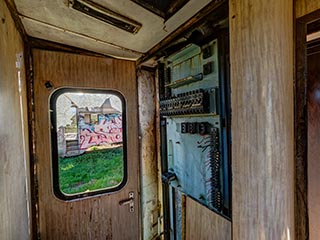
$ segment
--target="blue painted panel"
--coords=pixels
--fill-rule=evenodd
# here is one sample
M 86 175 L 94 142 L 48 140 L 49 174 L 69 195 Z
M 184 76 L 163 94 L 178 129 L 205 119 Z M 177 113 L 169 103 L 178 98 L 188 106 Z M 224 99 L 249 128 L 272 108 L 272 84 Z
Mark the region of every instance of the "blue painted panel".
M 168 164 L 169 170 L 173 171 L 177 176 L 177 180 L 171 183 L 174 186 L 183 192 L 192 197 L 209 206 L 210 194 L 211 187 L 209 182 L 211 175 L 208 161 L 211 161 L 208 155 L 210 150 L 209 146 L 204 152 L 199 146 L 206 144 L 210 135 L 188 134 L 190 133 L 181 134 L 181 123 L 186 122 L 208 122 L 214 127 L 220 127 L 220 119 L 218 115 L 214 117 L 197 117 L 175 118 L 167 118 L 167 133 L 168 155 Z
M 171 70 L 170 84 L 166 86 L 178 81 L 179 85 L 175 84 L 171 89 L 171 96 L 170 100 L 177 101 L 175 97 L 179 94 L 201 89 L 209 92 L 209 113 L 193 114 L 174 116 L 167 116 L 167 140 L 167 157 L 168 171 L 176 173 L 176 180 L 170 182 L 171 187 L 175 189 L 177 193 L 182 192 L 210 208 L 220 212 L 223 204 L 224 164 L 223 132 L 221 116 L 219 115 L 220 103 L 220 87 L 218 49 L 218 42 L 216 39 L 201 47 L 191 44 L 174 55 L 164 59 L 167 68 Z M 185 127 L 194 126 L 189 123 L 204 123 L 205 121 L 208 126 L 206 135 L 186 133 Z M 181 84 L 181 80 L 198 74 L 202 74 L 202 80 L 198 81 L 186 81 L 189 83 L 184 85 L 185 81 Z M 216 129 L 218 136 L 217 145 L 213 144 L 214 129 Z M 176 223 L 180 223 L 179 214 L 175 213 Z M 171 206 L 173 203 L 173 197 L 171 194 Z M 215 156 L 220 156 L 217 162 Z M 204 146 L 212 144 L 205 149 Z M 187 132 L 193 132 L 189 128 Z M 178 208 L 177 201 L 175 208 Z M 189 113 L 187 110 L 182 112 Z M 217 204 L 221 201 L 221 205 Z M 179 228 L 177 233 L 179 236 Z M 182 130 L 182 123 L 184 126 Z

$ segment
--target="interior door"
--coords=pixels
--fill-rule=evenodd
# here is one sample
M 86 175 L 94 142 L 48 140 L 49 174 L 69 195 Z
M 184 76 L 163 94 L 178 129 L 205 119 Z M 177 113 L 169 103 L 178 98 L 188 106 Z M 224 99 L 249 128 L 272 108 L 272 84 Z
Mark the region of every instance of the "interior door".
M 138 144 L 137 95 L 135 69 L 135 62 L 119 60 L 40 50 L 34 50 L 33 54 L 34 60 L 34 92 L 35 114 L 36 146 L 36 171 L 38 183 L 38 232 L 41 239 L 114 239 L 118 240 L 139 239 L 139 220 L 138 175 Z M 57 159 L 52 155 L 52 146 L 56 145 L 51 141 L 50 104 L 50 98 L 55 91 L 62 88 L 90 89 L 118 91 L 123 97 L 125 102 L 126 123 L 125 121 L 127 146 L 126 153 L 126 180 L 120 188 L 105 193 L 98 191 L 97 195 L 74 195 L 70 198 L 62 199 L 54 192 L 54 170 Z
M 309 45 L 308 55 L 307 59 L 308 63 L 308 80 L 307 84 L 308 86 L 307 91 L 308 127 L 308 199 L 309 221 L 309 239 L 312 240 L 320 239 L 320 191 L 319 184 L 320 178 L 319 174 L 320 170 L 320 157 L 319 159 L 320 151 L 320 38 Z

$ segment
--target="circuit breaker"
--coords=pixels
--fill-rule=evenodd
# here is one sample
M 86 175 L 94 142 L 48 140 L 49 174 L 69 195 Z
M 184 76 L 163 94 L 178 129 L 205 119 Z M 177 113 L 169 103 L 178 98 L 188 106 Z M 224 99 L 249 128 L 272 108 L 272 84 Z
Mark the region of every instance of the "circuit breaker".
M 229 175 L 228 147 L 226 121 L 226 109 L 225 104 L 226 88 L 219 67 L 219 53 L 218 40 L 215 39 L 201 46 L 190 44 L 176 53 L 161 60 L 158 70 L 159 75 L 160 113 L 162 121 L 162 142 L 165 146 L 165 155 L 162 160 L 165 161 L 163 169 L 163 181 L 169 190 L 170 204 L 170 209 L 180 209 L 172 205 L 177 203 L 177 196 L 183 194 L 194 199 L 210 209 L 220 214 L 228 216 L 230 212 Z M 179 221 L 174 224 L 179 224 Z

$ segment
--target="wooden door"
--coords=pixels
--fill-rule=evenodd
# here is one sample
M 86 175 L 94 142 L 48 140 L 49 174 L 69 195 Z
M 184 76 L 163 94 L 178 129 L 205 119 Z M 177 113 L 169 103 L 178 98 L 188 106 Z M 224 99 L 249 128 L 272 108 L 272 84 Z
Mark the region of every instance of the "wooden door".
M 314 48 L 310 48 L 310 53 L 307 58 L 308 64 L 308 78 L 307 82 L 308 88 L 307 104 L 308 114 L 308 199 L 309 221 L 309 239 L 312 240 L 320 239 L 320 190 L 319 186 L 320 178 L 320 131 L 320 51 L 320 39 L 318 43 Z
M 35 111 L 36 147 L 36 170 L 38 181 L 38 230 L 41 239 L 50 239 L 54 240 L 63 239 L 99 239 L 132 240 L 139 239 L 139 226 L 138 172 L 138 134 L 137 111 L 137 95 L 135 69 L 135 62 L 103 58 L 38 50 L 34 50 L 34 89 Z M 53 192 L 51 144 L 49 117 L 49 100 L 51 95 L 55 90 L 64 87 L 91 89 L 104 89 L 118 91 L 125 97 L 126 105 L 127 153 L 127 181 L 124 187 L 116 192 L 65 201 L 57 198 Z M 120 206 L 119 202 L 127 199 L 132 191 L 134 195 L 134 212 L 130 212 L 129 205 Z

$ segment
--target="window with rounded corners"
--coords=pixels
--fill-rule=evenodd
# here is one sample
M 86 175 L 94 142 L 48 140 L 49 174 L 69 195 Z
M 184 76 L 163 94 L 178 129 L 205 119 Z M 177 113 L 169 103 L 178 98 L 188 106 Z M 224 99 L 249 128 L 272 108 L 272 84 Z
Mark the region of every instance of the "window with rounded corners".
M 65 200 L 69 200 L 101 194 L 114 192 L 118 191 L 124 187 L 127 181 L 127 153 L 126 130 L 126 109 L 124 97 L 118 91 L 63 88 L 56 91 L 51 95 L 50 104 L 51 137 L 52 153 L 52 165 L 53 187 L 54 194 L 60 199 Z

